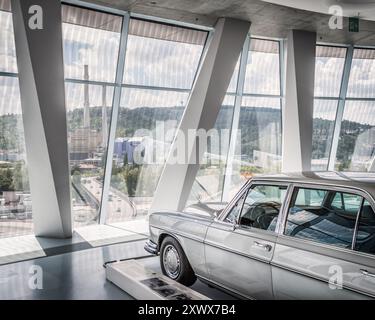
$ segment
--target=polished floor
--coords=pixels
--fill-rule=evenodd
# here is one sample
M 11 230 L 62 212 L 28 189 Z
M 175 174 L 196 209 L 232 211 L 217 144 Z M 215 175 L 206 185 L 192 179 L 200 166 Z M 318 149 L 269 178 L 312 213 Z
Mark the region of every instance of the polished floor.
M 49 256 L 81 250 L 127 242 L 133 242 L 139 240 L 144 240 L 148 238 L 148 222 L 144 220 L 129 221 L 112 225 L 92 225 L 78 228 L 74 230 L 72 238 L 66 239 L 52 239 L 37 237 L 33 235 L 27 235 L 15 237 L 4 238 L 0 238 L 0 265 L 6 264 Z
M 106 280 L 103 264 L 109 261 L 146 256 L 148 255 L 143 249 L 144 241 L 136 241 L 125 243 L 105 246 L 94 248 L 89 248 L 66 253 L 47 256 L 36 259 L 4 265 L 0 267 L 0 300 L 42 299 L 69 299 L 90 300 L 94 299 L 103 300 L 109 299 L 116 300 L 133 299 L 128 294 Z M 193 287 L 193 289 L 200 292 L 213 299 L 231 299 L 231 297 L 220 291 L 209 287 L 198 281 Z M 35 289 L 35 266 L 42 271 L 42 289 Z M 150 264 L 158 269 L 157 257 L 152 258 L 147 258 Z

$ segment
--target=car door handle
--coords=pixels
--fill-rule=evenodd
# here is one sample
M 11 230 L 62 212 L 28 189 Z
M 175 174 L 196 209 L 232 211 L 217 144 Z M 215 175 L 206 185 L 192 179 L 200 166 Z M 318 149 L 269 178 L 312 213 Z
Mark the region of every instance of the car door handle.
M 269 252 L 270 250 L 271 252 L 272 246 L 268 244 L 264 244 L 257 241 L 254 241 L 253 244 L 254 247 L 257 247 L 262 248 L 267 251 Z
M 368 271 L 364 269 L 360 269 L 360 271 L 363 275 L 375 278 L 375 274 Z

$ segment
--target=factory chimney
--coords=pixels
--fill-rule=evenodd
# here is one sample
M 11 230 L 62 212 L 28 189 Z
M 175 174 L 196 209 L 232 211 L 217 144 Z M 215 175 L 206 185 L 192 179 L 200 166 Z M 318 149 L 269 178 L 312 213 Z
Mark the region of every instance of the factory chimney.
M 89 74 L 88 65 L 84 65 L 84 79 L 86 82 L 84 85 L 84 128 L 90 128 L 90 123 L 89 104 L 89 86 L 87 82 L 89 81 Z
M 108 125 L 107 114 L 106 95 L 106 87 L 104 84 L 102 87 L 102 147 L 105 148 L 106 148 L 108 140 Z

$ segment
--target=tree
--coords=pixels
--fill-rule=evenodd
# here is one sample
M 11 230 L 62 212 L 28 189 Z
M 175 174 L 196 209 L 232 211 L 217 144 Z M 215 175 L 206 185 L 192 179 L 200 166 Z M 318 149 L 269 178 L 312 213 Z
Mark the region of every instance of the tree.
M 0 171 L 0 191 L 4 192 L 5 191 L 14 191 L 13 178 L 12 170 L 9 168 Z
M 79 167 L 78 166 L 74 166 L 71 171 L 72 179 L 73 183 L 77 185 L 79 185 L 81 182 L 81 171 Z
M 24 163 L 20 162 L 18 162 L 15 166 L 13 170 L 13 184 L 15 191 L 20 191 L 29 190 L 29 187 L 28 174 L 26 169 Z
M 136 194 L 138 182 L 139 175 L 140 173 L 140 167 L 137 165 L 131 166 L 127 165 L 123 173 L 129 197 L 134 197 Z
M 128 155 L 129 154 L 125 153 L 123 165 L 124 165 L 124 167 L 128 165 L 129 164 L 128 159 Z

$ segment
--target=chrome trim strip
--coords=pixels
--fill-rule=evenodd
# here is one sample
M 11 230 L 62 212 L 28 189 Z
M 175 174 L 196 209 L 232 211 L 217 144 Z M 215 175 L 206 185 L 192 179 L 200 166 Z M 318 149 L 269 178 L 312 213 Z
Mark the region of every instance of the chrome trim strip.
M 221 246 L 216 244 L 211 241 L 207 241 L 206 239 L 201 239 L 197 237 L 192 236 L 182 232 L 164 228 L 159 227 L 152 225 L 149 226 L 158 229 L 167 233 L 173 236 L 174 235 L 184 237 L 184 238 L 208 245 L 231 253 L 240 255 L 244 257 L 253 259 L 262 262 L 269 264 L 270 264 L 270 259 L 263 259 L 246 254 L 236 250 L 231 249 L 227 247 Z M 261 238 L 256 238 L 264 241 L 268 241 Z
M 235 232 L 237 231 L 240 235 L 249 237 L 254 238 L 260 240 L 271 242 L 276 242 L 278 234 L 276 232 L 272 231 L 254 228 L 244 228 L 240 226 L 236 226 Z M 233 224 L 227 222 L 217 221 L 210 225 L 211 230 L 212 229 L 224 230 L 223 229 L 219 227 L 221 226 L 225 228 L 224 232 L 225 231 L 232 231 L 233 225 Z M 269 240 L 270 239 L 265 239 L 265 237 L 270 237 L 275 239 Z
M 290 268 L 277 263 L 271 262 L 271 266 L 274 267 L 282 269 L 290 272 L 299 274 L 306 277 L 326 283 L 328 286 L 329 282 L 328 280 L 321 277 L 307 273 L 306 273 L 302 271 Z M 368 293 L 364 291 L 361 291 L 345 284 L 343 284 L 343 289 L 346 290 L 361 294 L 361 295 L 368 296 L 368 297 L 375 298 L 375 294 Z
M 264 259 L 247 254 L 230 248 L 219 245 L 218 245 L 215 243 L 214 242 L 205 240 L 204 243 L 204 244 L 230 253 L 237 254 L 246 258 L 252 259 L 263 263 L 270 264 L 271 260 L 272 259 Z
M 327 256 L 332 258 L 351 263 L 360 264 L 369 267 L 374 268 L 375 260 L 375 256 L 370 254 L 344 248 L 332 246 L 330 245 L 299 238 L 292 237 L 285 235 L 279 235 L 276 242 L 276 246 L 281 245 L 292 248 L 318 254 Z M 354 259 L 346 259 L 342 258 L 342 254 L 348 255 Z M 367 260 L 365 261 L 358 261 L 358 259 Z M 324 251 L 322 254 L 322 249 Z
M 174 235 L 180 236 L 200 243 L 204 243 L 204 239 L 203 238 L 201 239 L 198 237 L 192 236 L 187 234 L 183 232 L 172 230 L 168 228 L 162 228 L 158 226 L 152 225 L 149 226 L 159 230 L 163 231 L 173 236 Z

